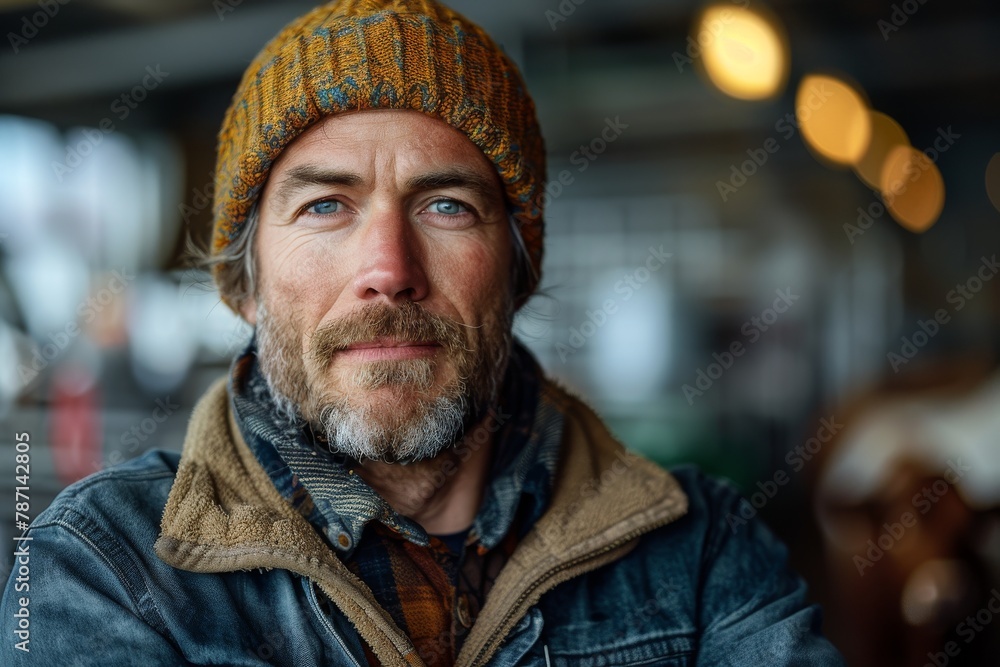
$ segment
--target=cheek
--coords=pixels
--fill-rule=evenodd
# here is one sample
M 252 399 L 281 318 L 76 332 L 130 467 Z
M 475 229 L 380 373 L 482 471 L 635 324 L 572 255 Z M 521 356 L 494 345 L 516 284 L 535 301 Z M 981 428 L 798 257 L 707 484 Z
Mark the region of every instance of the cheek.
M 346 284 L 346 275 L 342 275 L 345 264 L 333 254 L 328 242 L 318 236 L 300 234 L 271 240 L 267 257 L 261 259 L 262 282 L 266 296 L 286 310 L 293 305 L 297 316 L 312 324 L 317 324 Z
M 509 282 L 511 254 L 509 248 L 502 239 L 468 239 L 461 243 L 444 245 L 429 252 L 430 263 L 433 268 L 429 273 L 433 284 L 459 310 L 466 322 L 480 321 L 484 310 L 493 310 L 502 299 L 504 290 L 509 290 Z

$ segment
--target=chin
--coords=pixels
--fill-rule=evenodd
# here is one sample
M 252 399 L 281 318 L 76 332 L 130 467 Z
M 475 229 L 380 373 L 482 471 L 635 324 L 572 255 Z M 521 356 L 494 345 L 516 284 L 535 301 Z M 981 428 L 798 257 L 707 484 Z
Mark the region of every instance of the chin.
M 446 395 L 423 396 L 391 387 L 369 392 L 359 401 L 357 394 L 341 401 L 328 403 L 320 409 L 319 426 L 324 433 L 331 448 L 360 460 L 371 459 L 395 462 L 402 460 L 416 461 L 432 458 L 456 442 L 463 430 L 466 416 L 464 410 L 466 403 L 464 399 Z
M 350 401 L 355 397 L 369 395 L 375 400 L 393 399 L 403 401 L 419 396 L 434 398 L 441 395 L 446 387 L 455 383 L 456 374 L 451 363 L 436 363 L 425 360 L 405 360 L 403 361 L 377 361 L 333 367 L 331 389 L 333 394 L 343 396 Z

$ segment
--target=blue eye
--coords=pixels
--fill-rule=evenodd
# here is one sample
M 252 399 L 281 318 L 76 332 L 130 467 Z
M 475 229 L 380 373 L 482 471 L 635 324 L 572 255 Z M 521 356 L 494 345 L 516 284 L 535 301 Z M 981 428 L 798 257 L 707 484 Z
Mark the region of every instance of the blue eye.
M 328 201 L 323 201 L 312 204 L 305 209 L 306 213 L 311 213 L 317 215 L 330 215 L 339 212 L 340 202 L 332 200 Z
M 431 207 L 438 207 L 435 212 L 447 216 L 455 216 L 467 211 L 465 206 L 454 200 L 439 200 L 431 204 Z

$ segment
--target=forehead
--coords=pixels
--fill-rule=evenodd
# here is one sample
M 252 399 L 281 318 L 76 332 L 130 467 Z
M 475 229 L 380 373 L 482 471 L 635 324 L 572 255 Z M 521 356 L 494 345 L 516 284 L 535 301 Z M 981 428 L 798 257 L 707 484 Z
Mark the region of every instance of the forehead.
M 390 163 L 399 169 L 435 168 L 458 165 L 494 175 L 499 188 L 499 177 L 494 166 L 478 147 L 463 133 L 438 118 L 417 111 L 380 109 L 342 113 L 324 118 L 294 140 L 279 156 L 272 169 L 272 173 L 279 173 L 303 164 L 317 164 L 349 162 L 357 166 L 369 165 L 375 167 Z

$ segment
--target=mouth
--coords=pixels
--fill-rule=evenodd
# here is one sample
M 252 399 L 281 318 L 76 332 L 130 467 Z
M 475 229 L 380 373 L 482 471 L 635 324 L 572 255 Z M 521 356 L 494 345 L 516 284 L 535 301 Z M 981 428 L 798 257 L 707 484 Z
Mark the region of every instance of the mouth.
M 441 344 L 434 341 L 413 341 L 381 338 L 373 340 L 355 343 L 343 349 L 337 355 L 350 359 L 367 361 L 376 360 L 397 360 L 431 357 L 441 348 Z

